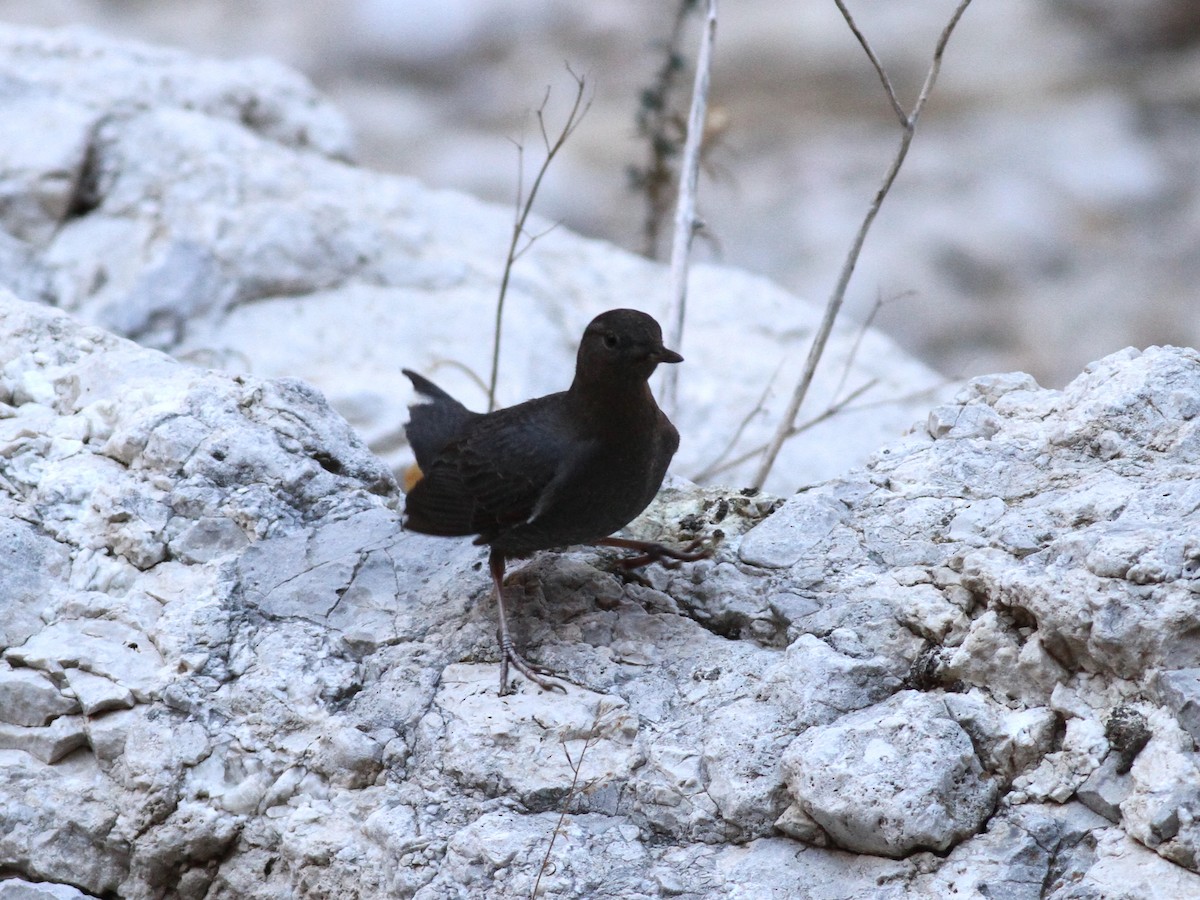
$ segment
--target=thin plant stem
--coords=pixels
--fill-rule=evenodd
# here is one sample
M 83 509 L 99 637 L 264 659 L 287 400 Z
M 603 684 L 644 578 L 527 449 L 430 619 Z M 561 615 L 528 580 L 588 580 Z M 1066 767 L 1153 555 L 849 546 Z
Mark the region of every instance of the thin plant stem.
M 764 413 L 766 409 L 767 399 L 776 380 L 786 362 L 786 358 L 781 360 L 764 387 L 755 406 L 744 416 L 725 446 L 717 456 L 701 471 L 690 477 L 694 482 L 701 483 L 717 472 L 726 471 L 722 464 L 733 451 L 741 440 L 743 434 L 755 417 Z M 766 445 L 761 445 L 754 453 L 761 453 Z
M 771 471 L 784 442 L 792 435 L 793 427 L 842 306 L 849 281 L 855 268 L 867 235 L 904 162 L 913 138 L 919 117 L 931 93 L 939 73 L 944 50 L 956 26 L 971 0 L 960 0 L 936 43 L 931 64 L 917 100 L 911 112 L 904 114 L 890 82 L 879 61 L 842 0 L 834 0 L 880 77 L 890 102 L 901 119 L 902 133 L 898 149 L 873 200 L 869 206 L 848 252 L 805 363 L 804 368 L 785 412 L 765 451 L 753 483 L 754 487 L 761 489 Z
M 697 0 L 680 0 L 670 34 L 662 43 L 663 61 L 652 84 L 641 91 L 636 123 L 639 136 L 646 138 L 649 154 L 645 168 L 630 167 L 629 172 L 632 187 L 645 193 L 647 203 L 646 216 L 644 221 L 642 254 L 652 259 L 659 259 L 659 244 L 668 207 L 671 203 L 674 177 L 670 163 L 680 149 L 684 124 L 671 109 L 671 97 L 685 62 L 680 47 L 686 21 L 697 4 Z
M 573 779 L 561 805 L 559 816 L 539 868 L 538 873 L 530 894 L 531 899 L 537 897 L 542 877 L 550 868 L 550 858 L 554 844 L 562 828 L 571 802 L 579 791 L 578 784 L 584 757 L 594 741 L 600 740 L 599 729 L 601 718 L 609 708 L 602 703 L 597 705 L 595 716 L 590 730 L 577 759 L 572 757 L 564 741 L 561 746 L 564 754 L 573 773 Z
M 552 142 L 546 129 L 545 112 L 550 96 L 549 87 L 536 114 L 545 153 L 544 158 L 526 196 L 524 189 L 524 146 L 518 142 L 518 174 L 514 221 L 496 306 L 490 375 L 487 390 L 489 412 L 495 409 L 495 397 L 498 378 L 504 307 L 512 270 L 515 263 L 533 243 L 552 229 L 532 235 L 527 233 L 526 224 L 543 179 L 553 160 L 580 123 L 590 106 L 591 100 L 585 101 L 586 81 L 568 66 L 567 70 L 576 83 L 576 91 L 573 103 L 564 125 L 556 138 Z
M 878 378 L 873 378 L 861 385 L 845 397 L 842 401 L 832 404 L 815 417 L 791 428 L 785 437 L 790 438 L 806 431 L 842 412 L 852 408 L 848 405 L 880 383 Z M 768 448 L 768 444 L 762 444 L 718 465 L 714 463 L 694 477 L 693 481 L 700 482 L 732 469 L 761 454 Z
M 698 226 L 695 210 L 696 193 L 711 76 L 711 61 L 717 22 L 717 0 L 708 0 L 707 13 L 699 48 L 684 152 L 680 170 L 680 183 L 676 207 L 671 262 L 671 300 L 667 314 L 668 346 L 678 351 L 681 347 L 686 305 L 688 266 L 691 246 Z M 678 369 L 674 366 L 666 366 L 662 386 L 662 402 L 668 414 L 673 413 L 677 405 Z

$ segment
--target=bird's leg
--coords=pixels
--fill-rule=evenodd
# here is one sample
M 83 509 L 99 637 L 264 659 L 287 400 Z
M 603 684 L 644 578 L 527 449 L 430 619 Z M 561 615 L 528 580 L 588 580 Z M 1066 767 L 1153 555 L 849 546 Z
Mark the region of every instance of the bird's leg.
M 500 671 L 500 688 L 499 693 L 502 697 L 512 692 L 508 682 L 508 668 L 510 663 L 524 676 L 544 689 L 566 692 L 562 685 L 543 677 L 552 673 L 545 669 L 533 665 L 526 661 L 516 650 L 507 627 L 503 582 L 505 570 L 505 556 L 493 549 L 489 556 L 489 567 L 493 581 L 497 600 L 499 641 L 501 650 Z
M 681 563 L 695 561 L 709 557 L 712 553 L 712 547 L 702 547 L 704 541 L 698 537 L 681 549 L 656 542 L 614 537 L 606 537 L 591 542 L 598 546 L 607 546 L 639 551 L 639 555 L 621 559 L 617 562 L 627 571 L 644 566 L 652 562 L 658 562 L 667 568 L 678 568 Z

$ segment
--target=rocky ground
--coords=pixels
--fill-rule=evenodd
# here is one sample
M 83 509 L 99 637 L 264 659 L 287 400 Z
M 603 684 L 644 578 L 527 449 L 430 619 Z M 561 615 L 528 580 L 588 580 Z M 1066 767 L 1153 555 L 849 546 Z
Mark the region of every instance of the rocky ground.
M 938 400 L 914 399 L 937 380 L 879 335 L 868 334 L 846 381 L 878 379 L 907 400 L 863 429 L 853 418 L 827 423 L 842 466 L 821 473 L 801 451 L 781 462 L 775 495 L 675 480 L 633 531 L 665 540 L 710 540 L 712 559 L 630 580 L 601 552 L 545 553 L 512 570 L 518 639 L 530 658 L 563 675 L 567 692 L 498 695 L 494 616 L 480 548 L 400 530 L 398 394 L 387 381 L 403 363 L 478 358 L 505 211 L 345 164 L 345 122 L 296 75 L 266 62 L 247 68 L 79 35 L 0 31 L 1 101 L 18 137 L 0 148 L 0 268 L 13 292 L 0 295 L 0 549 L 0 898 L 520 897 L 1175 898 L 1200 897 L 1200 613 L 1196 527 L 1200 354 L 1179 347 L 1121 351 L 1090 365 L 1063 390 L 1044 389 L 1026 374 L 987 375 Z M 536 393 L 566 365 L 582 322 L 622 293 L 654 311 L 661 269 L 563 231 L 536 246 L 518 280 L 506 392 Z M 727 390 L 748 392 L 797 338 L 771 316 L 784 304 L 811 327 L 815 311 L 760 280 L 713 266 L 696 273 L 714 305 L 698 313 L 679 414 L 684 441 L 717 450 L 749 407 L 725 407 Z
M 526 897 L 540 877 L 545 896 L 1131 897 L 1198 897 L 1200 688 L 1194 513 L 1200 356 L 1188 349 L 1122 353 L 1096 364 L 1060 393 L 1016 375 L 979 379 L 930 415 L 926 433 L 884 448 L 863 468 L 784 501 L 680 485 L 666 492 L 638 530 L 680 542 L 701 533 L 717 544 L 713 559 L 629 583 L 597 552 L 542 554 L 512 576 L 522 645 L 570 682 L 565 696 L 530 688 L 498 698 L 493 613 L 478 547 L 400 531 L 391 475 L 311 387 L 201 371 L 9 296 L 0 308 L 3 579 L 8 594 L 0 717 L 0 856 L 9 875 L 119 897 Z

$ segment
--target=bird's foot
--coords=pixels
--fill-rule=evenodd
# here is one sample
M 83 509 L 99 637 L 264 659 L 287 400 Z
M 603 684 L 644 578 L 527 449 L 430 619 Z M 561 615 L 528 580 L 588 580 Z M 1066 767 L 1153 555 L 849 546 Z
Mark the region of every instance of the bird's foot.
M 510 640 L 506 641 L 501 638 L 500 688 L 499 696 L 511 695 L 514 691 L 508 679 L 509 664 L 529 680 L 545 690 L 566 693 L 566 688 L 560 683 L 550 678 L 554 673 L 547 668 L 530 663 L 518 653 Z
M 614 547 L 638 551 L 637 555 L 618 559 L 617 563 L 626 573 L 656 561 L 666 568 L 677 569 L 683 562 L 692 562 L 710 557 L 714 551 L 712 545 L 705 546 L 702 538 L 697 538 L 682 548 L 678 548 L 656 542 L 609 537 L 594 541 L 596 545 Z
M 504 595 L 504 577 L 505 559 L 503 554 L 493 549 L 489 557 L 489 567 L 492 577 L 497 604 L 498 622 L 497 634 L 501 651 L 499 696 L 504 696 L 512 693 L 512 689 L 508 681 L 508 668 L 510 664 L 525 677 L 545 690 L 567 692 L 561 684 L 546 677 L 554 674 L 550 670 L 532 664 L 525 660 L 516 650 L 508 629 Z

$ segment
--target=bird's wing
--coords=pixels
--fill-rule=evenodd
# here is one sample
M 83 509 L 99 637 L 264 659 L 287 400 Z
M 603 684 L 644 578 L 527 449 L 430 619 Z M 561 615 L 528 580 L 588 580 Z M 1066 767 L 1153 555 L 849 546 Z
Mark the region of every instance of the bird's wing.
M 474 530 L 486 536 L 529 521 L 545 508 L 547 499 L 587 452 L 587 444 L 575 440 L 556 414 L 558 404 L 544 402 L 552 398 L 542 398 L 507 409 L 480 421 L 467 438 L 456 445 L 456 466 L 475 504 Z
M 485 542 L 512 527 L 528 520 L 547 486 L 553 482 L 571 442 L 557 415 L 558 404 L 545 397 L 489 414 L 472 416 L 460 433 L 422 463 L 423 476 L 405 498 L 406 527 L 419 532 L 442 535 L 480 534 Z

